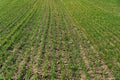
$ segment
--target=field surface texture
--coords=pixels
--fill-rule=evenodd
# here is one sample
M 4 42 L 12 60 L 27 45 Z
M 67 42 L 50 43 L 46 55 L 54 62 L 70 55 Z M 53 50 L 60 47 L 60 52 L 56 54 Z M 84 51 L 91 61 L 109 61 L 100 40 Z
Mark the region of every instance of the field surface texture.
M 0 0 L 0 80 L 120 80 L 120 0 Z

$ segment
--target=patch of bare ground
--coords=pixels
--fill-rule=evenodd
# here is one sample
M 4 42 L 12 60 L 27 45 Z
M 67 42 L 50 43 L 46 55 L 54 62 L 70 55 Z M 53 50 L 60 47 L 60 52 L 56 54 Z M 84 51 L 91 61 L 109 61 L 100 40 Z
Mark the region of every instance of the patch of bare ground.
M 84 71 L 80 71 L 81 75 L 81 76 L 80 80 L 87 80 L 86 76 Z

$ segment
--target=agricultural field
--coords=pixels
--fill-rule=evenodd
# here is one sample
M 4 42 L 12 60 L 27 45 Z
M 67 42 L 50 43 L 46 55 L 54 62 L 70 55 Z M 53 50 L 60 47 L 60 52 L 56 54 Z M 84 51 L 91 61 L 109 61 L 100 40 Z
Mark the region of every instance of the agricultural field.
M 0 80 L 120 80 L 120 0 L 0 0 Z

